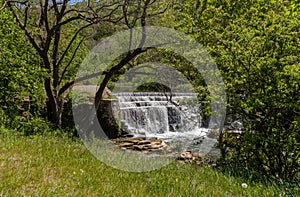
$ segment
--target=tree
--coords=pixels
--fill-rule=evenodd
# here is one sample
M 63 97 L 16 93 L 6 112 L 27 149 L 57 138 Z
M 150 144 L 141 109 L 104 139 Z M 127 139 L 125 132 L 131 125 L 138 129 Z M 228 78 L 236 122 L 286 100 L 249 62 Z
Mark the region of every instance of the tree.
M 228 138 L 220 138 L 221 145 L 228 145 L 232 150 L 227 154 L 223 154 L 230 167 L 235 167 L 235 174 L 242 175 L 247 174 L 253 178 L 257 178 L 263 174 L 278 178 L 292 180 L 297 178 L 299 171 L 299 158 L 300 154 L 299 145 L 300 134 L 299 125 L 300 109 L 299 84 L 300 80 L 299 69 L 299 15 L 291 16 L 285 12 L 290 6 L 291 2 L 273 1 L 264 2 L 259 0 L 247 2 L 244 6 L 241 1 L 204 1 L 199 6 L 195 6 L 199 1 L 192 0 L 187 2 L 185 6 L 181 6 L 183 12 L 179 27 L 198 39 L 199 42 L 204 43 L 216 62 L 224 77 L 228 101 L 228 119 L 240 121 L 243 125 L 245 131 L 233 140 Z M 235 143 L 228 144 L 230 139 Z M 194 21 L 189 23 L 186 21 Z
M 108 1 L 102 1 L 96 2 L 92 1 L 84 2 L 79 2 L 74 5 L 70 5 L 68 0 L 46 0 L 42 1 L 20 0 L 6 0 L 2 7 L 8 6 L 20 28 L 22 29 L 41 60 L 40 68 L 45 69 L 48 74 L 44 79 L 44 87 L 47 97 L 47 105 L 48 119 L 56 125 L 61 125 L 62 113 L 66 97 L 70 89 L 74 83 L 74 76 L 69 76 L 74 70 L 74 60 L 86 37 L 79 34 L 96 23 L 123 23 L 129 28 L 134 27 L 140 20 L 142 26 L 145 26 L 147 17 L 151 17 L 146 13 L 150 6 L 156 2 L 156 0 L 144 0 L 134 1 L 130 0 Z M 96 100 L 97 108 L 103 91 L 107 83 L 114 73 L 116 71 L 122 67 L 132 59 L 144 51 L 135 51 L 129 53 L 119 64 L 111 69 L 106 75 L 96 96 Z M 83 80 L 91 76 L 87 76 L 81 79 L 77 79 L 77 81 Z M 74 28 L 73 31 L 69 32 L 70 25 Z

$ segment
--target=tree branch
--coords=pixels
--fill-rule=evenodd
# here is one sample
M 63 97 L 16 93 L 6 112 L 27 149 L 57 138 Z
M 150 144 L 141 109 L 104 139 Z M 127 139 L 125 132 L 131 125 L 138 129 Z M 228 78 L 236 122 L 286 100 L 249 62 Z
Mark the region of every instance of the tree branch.
M 30 42 L 40 55 L 42 56 L 44 55 L 42 50 L 41 49 L 41 48 L 33 36 L 27 28 L 26 25 L 25 27 L 19 16 L 15 11 L 13 8 L 13 5 L 12 7 L 11 2 L 6 3 L 12 12 L 19 25 L 22 30 L 24 30 L 25 34 L 28 38 Z
M 1 8 L 0 6 L 0 11 L 4 9 L 6 7 L 7 1 L 4 1 L 3 5 L 2 6 Z
M 57 64 L 60 65 L 63 60 L 65 57 L 70 48 L 80 32 L 84 29 L 94 24 L 88 24 L 78 29 L 73 36 L 67 47 L 64 51 Z
M 59 91 L 59 95 L 63 94 L 63 93 L 69 89 L 76 83 L 78 83 L 88 79 L 93 78 L 99 76 L 104 72 L 100 71 L 99 72 L 93 73 L 89 75 L 87 75 L 83 77 L 78 78 L 65 84 Z
M 68 63 L 65 67 L 61 75 L 61 77 L 58 83 L 58 85 L 60 85 L 68 68 L 71 64 L 74 59 L 77 52 L 77 51 L 81 45 L 84 40 L 84 37 L 77 46 L 75 50 L 72 55 L 72 56 Z
M 119 64 L 112 68 L 108 71 L 101 71 L 90 74 L 76 79 L 65 84 L 59 91 L 59 95 L 63 94 L 66 91 L 70 88 L 76 83 L 78 83 L 98 76 L 105 75 L 110 75 L 113 71 L 113 74 L 116 74 L 119 70 L 119 68 L 121 68 L 125 65 L 129 63 L 132 59 L 138 55 L 147 51 L 164 45 L 168 43 L 161 43 L 163 44 L 156 45 L 150 46 L 152 47 L 147 47 L 143 49 L 137 48 L 134 52 L 127 54 L 127 56 L 121 60 L 121 61 Z M 119 73 L 117 74 L 121 74 L 123 73 Z

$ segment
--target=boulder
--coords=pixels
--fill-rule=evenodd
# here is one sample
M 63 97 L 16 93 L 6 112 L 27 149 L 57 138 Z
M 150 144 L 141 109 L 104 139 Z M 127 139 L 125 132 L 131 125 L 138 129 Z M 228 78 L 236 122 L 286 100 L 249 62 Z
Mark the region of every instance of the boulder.
M 181 160 L 192 160 L 193 158 L 192 152 L 190 151 L 186 151 L 188 150 L 184 151 L 183 151 L 178 159 Z

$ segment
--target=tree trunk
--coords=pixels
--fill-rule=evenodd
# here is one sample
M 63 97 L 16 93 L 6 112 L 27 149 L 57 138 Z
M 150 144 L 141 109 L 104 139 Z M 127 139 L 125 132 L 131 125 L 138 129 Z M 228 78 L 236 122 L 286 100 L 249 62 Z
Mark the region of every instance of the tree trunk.
M 47 112 L 48 120 L 55 125 L 59 127 L 61 126 L 61 118 L 62 120 L 61 112 L 59 104 L 59 99 L 56 97 L 55 97 L 51 88 L 51 82 L 50 78 L 46 78 L 44 82 L 44 84 L 48 100 L 46 104 L 47 106 Z
M 57 109 L 55 105 L 56 104 L 54 104 L 48 100 L 46 104 L 47 108 L 47 115 L 48 121 L 49 121 L 55 125 L 60 127 L 61 125 L 61 117 L 60 113 Z

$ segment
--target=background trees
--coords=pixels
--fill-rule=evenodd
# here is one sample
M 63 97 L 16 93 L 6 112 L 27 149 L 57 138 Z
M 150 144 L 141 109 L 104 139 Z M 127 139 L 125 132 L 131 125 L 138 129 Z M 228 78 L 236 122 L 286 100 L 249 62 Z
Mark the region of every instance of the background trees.
M 69 90 L 74 83 L 74 72 L 80 63 L 80 61 L 76 61 L 80 55 L 84 55 L 85 50 L 82 44 L 87 35 L 80 34 L 86 29 L 95 24 L 102 23 L 117 23 L 124 19 L 124 24 L 129 28 L 136 26 L 138 21 L 141 21 L 141 26 L 145 25 L 146 18 L 150 16 L 146 12 L 156 0 L 135 1 L 123 0 L 110 2 L 102 1 L 98 2 L 88 1 L 87 3 L 79 2 L 74 5 L 70 5 L 68 0 L 64 0 L 26 1 L 11 1 L 9 0 L 4 2 L 9 8 L 19 26 L 23 31 L 39 57 L 40 61 L 40 68 L 45 70 L 48 74 L 44 77 L 44 87 L 47 97 L 47 104 L 48 120 L 57 125 L 61 125 L 62 116 L 65 100 Z M 107 82 L 103 82 L 96 97 L 96 101 L 100 98 Z M 110 80 L 112 72 L 109 72 L 106 76 L 104 81 Z M 135 56 L 128 56 L 125 64 Z
M 4 125 L 16 128 L 21 130 L 22 125 L 26 123 L 36 116 L 41 115 L 41 110 L 45 101 L 45 99 L 42 88 L 42 78 L 44 75 L 43 71 L 39 66 L 39 59 L 36 58 L 35 50 L 31 47 L 29 42 L 25 39 L 25 35 L 18 27 L 8 9 L 5 9 L 0 12 L 0 39 L 1 37 L 0 47 L 0 112 L 1 121 L 0 125 Z
M 300 82 L 299 73 L 300 66 L 299 61 L 299 14 L 291 16 L 288 11 L 291 5 L 287 2 L 273 1 L 268 2 L 254 1 L 243 4 L 238 1 L 219 2 L 211 1 L 202 1 L 202 4 L 196 4 L 200 1 L 189 1 L 181 10 L 182 21 L 178 27 L 198 38 L 199 42 L 205 44 L 217 63 L 223 75 L 226 85 L 228 101 L 228 112 L 227 117 L 229 122 L 233 120 L 241 122 L 245 130 L 234 144 L 228 145 L 229 138 L 219 142 L 225 146 L 229 145 L 231 152 L 226 158 L 231 168 L 235 163 L 237 168 L 233 173 L 247 174 L 255 178 L 257 174 L 268 174 L 285 179 L 292 179 L 296 177 L 299 169 L 300 143 L 299 145 L 300 133 L 299 120 L 300 104 L 299 86 Z
M 266 1 L 258 0 L 248 1 L 232 0 L 228 1 L 210 0 L 194 0 L 180 1 L 174 0 L 169 4 L 163 1 L 149 0 L 132 1 L 128 0 L 92 2 L 69 5 L 67 0 L 44 1 L 7 1 L 0 13 L 1 35 L 0 51 L 1 81 L 0 102 L 2 111 L 7 117 L 0 115 L 0 119 L 14 123 L 16 115 L 26 111 L 30 116 L 35 113 L 39 115 L 37 108 L 42 109 L 47 100 L 48 120 L 59 126 L 67 95 L 74 82 L 75 73 L 88 49 L 92 48 L 98 40 L 119 30 L 152 24 L 166 26 L 181 30 L 195 38 L 206 47 L 215 60 L 225 80 L 228 102 L 227 124 L 238 121 L 242 123 L 244 131 L 238 138 L 231 139 L 225 130 L 219 144 L 232 150 L 228 154 L 224 148 L 224 158 L 229 167 L 239 167 L 234 173 L 247 173 L 253 177 L 263 174 L 292 180 L 299 174 L 300 140 L 300 109 L 299 86 L 300 82 L 299 47 L 299 20 L 299 1 Z M 104 73 L 103 80 L 96 97 L 96 105 L 98 105 L 104 88 L 121 74 L 131 67 L 147 61 L 158 61 L 172 64 L 189 79 L 197 91 L 202 93 L 201 100 L 209 100 L 209 94 L 201 77 L 188 62 L 175 54 L 158 49 L 144 49 L 141 41 L 141 48 L 122 55 Z M 29 95 L 32 102 L 31 108 L 24 110 L 24 97 Z

